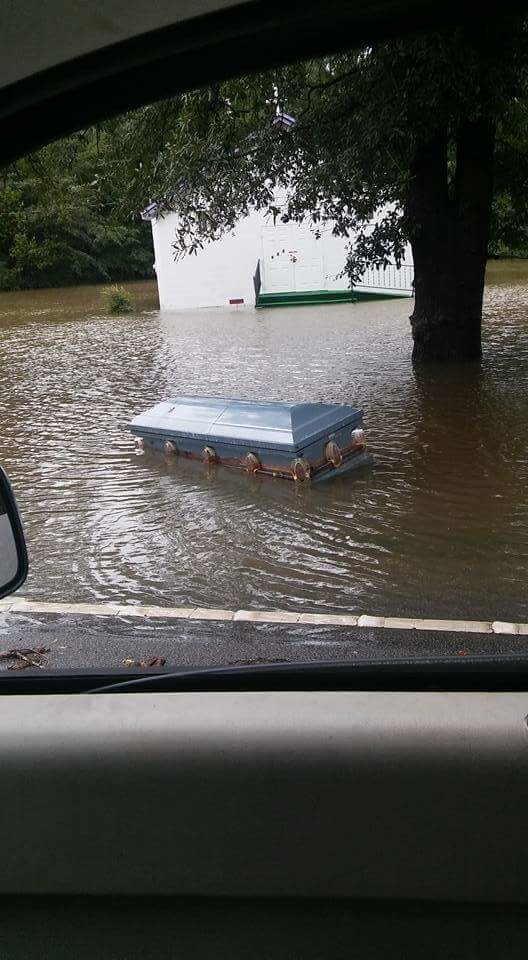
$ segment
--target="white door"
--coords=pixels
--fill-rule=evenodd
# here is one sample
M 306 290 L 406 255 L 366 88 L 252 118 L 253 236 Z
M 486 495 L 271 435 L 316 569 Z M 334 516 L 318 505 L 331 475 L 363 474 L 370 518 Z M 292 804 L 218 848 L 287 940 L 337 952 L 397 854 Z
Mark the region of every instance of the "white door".
M 295 291 L 313 291 L 320 290 L 324 287 L 323 243 L 322 239 L 317 239 L 309 228 L 298 228 L 298 238 L 294 248 L 290 253 L 293 260 Z
M 294 265 L 289 252 L 291 228 L 285 224 L 284 226 L 263 226 L 262 231 L 263 265 L 262 274 L 262 293 L 274 293 L 294 291 L 295 287 Z
M 263 252 L 262 269 L 263 293 L 295 292 L 321 290 L 324 286 L 323 240 L 316 238 L 310 229 L 293 224 L 266 226 L 262 227 L 262 244 Z

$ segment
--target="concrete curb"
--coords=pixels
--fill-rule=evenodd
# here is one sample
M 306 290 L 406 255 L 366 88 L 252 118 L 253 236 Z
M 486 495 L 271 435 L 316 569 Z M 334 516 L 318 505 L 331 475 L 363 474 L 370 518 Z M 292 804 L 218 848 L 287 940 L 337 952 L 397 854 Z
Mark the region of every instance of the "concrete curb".
M 110 603 L 79 603 L 34 601 L 8 598 L 0 601 L 0 613 L 57 614 L 61 615 L 130 618 L 223 621 L 267 623 L 304 624 L 308 625 L 356 627 L 374 629 L 393 629 L 516 635 L 528 635 L 528 624 L 499 621 L 451 620 L 424 618 L 381 617 L 366 615 L 329 614 L 318 612 L 300 612 L 264 610 L 232 610 L 198 607 L 171 607 Z

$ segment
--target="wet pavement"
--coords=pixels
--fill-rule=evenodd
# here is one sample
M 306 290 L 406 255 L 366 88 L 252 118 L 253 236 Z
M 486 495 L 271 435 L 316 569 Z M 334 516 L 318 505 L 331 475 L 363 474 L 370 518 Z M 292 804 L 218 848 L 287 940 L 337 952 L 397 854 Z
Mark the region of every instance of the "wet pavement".
M 309 627 L 302 625 L 236 623 L 230 622 L 157 620 L 148 622 L 135 618 L 21 614 L 0 615 L 0 650 L 20 646 L 33 648 L 48 647 L 46 666 L 52 669 L 79 668 L 83 669 L 120 668 L 127 659 L 142 660 L 157 656 L 165 658 L 167 667 L 218 666 L 276 661 L 282 662 L 335 660 L 392 659 L 421 656 L 468 656 L 473 654 L 512 655 L 528 654 L 528 636 L 515 636 L 458 632 L 330 627 Z M 0 669 L 7 669 L 7 664 L 0 661 Z

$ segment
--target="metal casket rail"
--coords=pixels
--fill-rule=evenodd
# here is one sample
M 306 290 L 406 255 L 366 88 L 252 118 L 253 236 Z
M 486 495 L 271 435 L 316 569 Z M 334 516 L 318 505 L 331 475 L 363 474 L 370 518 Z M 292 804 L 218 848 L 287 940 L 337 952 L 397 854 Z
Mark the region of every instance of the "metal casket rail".
M 180 455 L 242 469 L 249 473 L 265 474 L 301 482 L 334 476 L 371 462 L 362 425 L 363 411 L 344 404 L 263 402 L 183 396 L 157 404 L 132 420 L 129 427 L 139 447 L 163 451 L 167 456 Z

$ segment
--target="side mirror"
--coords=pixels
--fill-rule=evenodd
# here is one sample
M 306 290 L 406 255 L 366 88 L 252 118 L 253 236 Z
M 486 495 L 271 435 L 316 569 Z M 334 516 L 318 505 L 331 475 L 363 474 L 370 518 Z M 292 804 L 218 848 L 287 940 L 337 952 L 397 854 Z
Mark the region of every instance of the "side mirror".
M 24 534 L 14 495 L 8 478 L 0 466 L 0 598 L 16 591 L 25 581 L 28 571 L 28 562 Z

